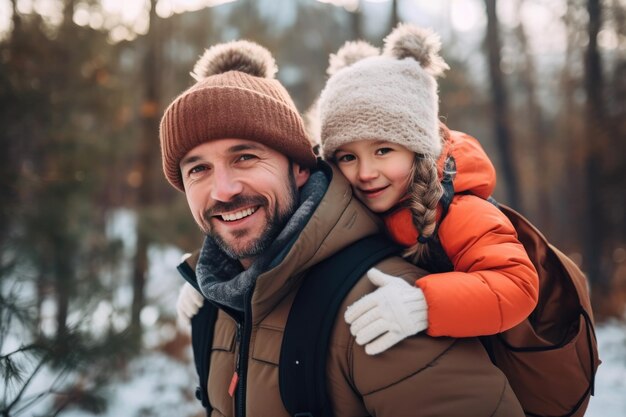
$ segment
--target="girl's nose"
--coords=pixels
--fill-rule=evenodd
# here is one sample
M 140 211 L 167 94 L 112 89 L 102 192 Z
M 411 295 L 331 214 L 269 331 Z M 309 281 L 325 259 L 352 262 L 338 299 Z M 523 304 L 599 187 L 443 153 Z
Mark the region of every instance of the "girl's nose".
M 358 176 L 360 180 L 364 182 L 370 181 L 378 177 L 379 173 L 375 165 L 371 163 L 367 162 L 363 162 L 359 164 Z

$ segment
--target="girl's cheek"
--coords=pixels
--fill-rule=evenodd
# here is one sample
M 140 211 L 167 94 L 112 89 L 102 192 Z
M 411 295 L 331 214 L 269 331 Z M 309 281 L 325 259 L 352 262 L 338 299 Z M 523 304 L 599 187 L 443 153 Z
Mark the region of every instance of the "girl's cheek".
M 350 170 L 346 169 L 346 168 L 344 164 L 337 162 L 335 162 L 335 164 L 336 166 L 345 177 L 348 177 L 348 171 Z

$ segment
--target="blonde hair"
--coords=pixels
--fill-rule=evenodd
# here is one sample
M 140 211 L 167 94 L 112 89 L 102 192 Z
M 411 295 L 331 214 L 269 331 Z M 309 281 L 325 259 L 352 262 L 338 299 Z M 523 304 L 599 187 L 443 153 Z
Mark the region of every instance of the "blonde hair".
M 419 234 L 419 240 L 412 246 L 405 251 L 404 257 L 409 258 L 413 263 L 417 263 L 425 258 L 428 254 L 428 245 L 427 240 L 435 236 L 437 229 L 436 216 L 438 203 L 443 195 L 444 190 L 438 175 L 437 159 L 416 155 L 412 171 L 412 182 L 409 189 L 409 197 L 407 205 L 411 213 L 412 221 Z M 444 129 L 440 127 L 440 138 L 443 145 L 447 141 L 448 135 Z

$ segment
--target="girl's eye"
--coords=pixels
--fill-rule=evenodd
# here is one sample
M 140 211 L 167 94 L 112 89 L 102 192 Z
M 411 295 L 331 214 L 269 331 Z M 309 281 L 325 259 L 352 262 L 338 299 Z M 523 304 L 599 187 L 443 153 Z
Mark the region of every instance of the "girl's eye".
M 378 149 L 377 149 L 375 154 L 378 155 L 384 155 L 388 153 L 393 151 L 393 149 L 389 148 L 380 148 Z
M 342 162 L 348 162 L 353 161 L 356 159 L 354 155 L 350 154 L 344 154 L 336 157 L 337 162 L 341 163 Z

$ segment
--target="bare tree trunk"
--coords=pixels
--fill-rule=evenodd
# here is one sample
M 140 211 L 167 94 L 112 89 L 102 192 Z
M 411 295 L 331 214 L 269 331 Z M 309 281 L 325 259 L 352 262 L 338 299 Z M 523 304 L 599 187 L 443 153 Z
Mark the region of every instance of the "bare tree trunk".
M 36 280 L 36 290 L 35 309 L 36 307 L 34 322 L 36 328 L 40 330 L 42 323 L 42 308 L 45 297 L 45 287 L 46 287 L 44 279 L 40 274 Z
M 158 157 L 155 152 L 158 147 L 155 141 L 158 137 L 159 121 L 159 97 L 158 82 L 160 78 L 160 73 L 157 56 L 157 52 L 160 44 L 156 11 L 156 0 L 151 0 L 150 21 L 150 27 L 146 39 L 146 48 L 143 63 L 142 79 L 144 80 L 144 98 L 141 111 L 142 123 L 142 134 L 139 145 L 138 166 L 137 170 L 142 180 L 138 190 L 138 197 L 137 206 L 140 213 L 154 202 L 154 187 L 152 176 L 155 161 Z M 136 341 L 140 340 L 141 332 L 140 314 L 145 304 L 145 287 L 148 270 L 148 252 L 150 238 L 143 218 L 140 214 L 137 224 L 137 243 L 133 266 L 133 298 L 131 310 L 131 331 Z
M 0 194 L 2 198 L 2 204 L 0 204 L 0 252 L 10 245 L 10 233 L 12 212 L 18 204 L 19 196 L 18 186 L 21 156 L 19 150 L 20 146 L 11 137 L 20 137 L 12 132 L 17 128 L 8 124 L 0 133 L 0 145 L 2 149 L 0 156 Z M 3 65 L 7 65 L 0 72 L 12 67 L 19 67 L 23 62 L 20 44 L 22 39 L 21 18 L 17 11 L 17 0 L 11 0 L 12 12 L 12 22 L 13 28 L 7 42 L 7 47 L 2 47 L 2 52 L 8 54 L 8 60 L 3 58 Z M 0 117 L 0 123 L 4 124 L 14 117 L 3 107 L 8 104 L 5 98 L 2 103 L 3 108 Z M 2 90 L 4 97 L 11 97 L 4 84 Z
M 357 7 L 351 15 L 351 26 L 354 40 L 363 39 L 364 37 L 363 29 L 362 24 L 362 15 L 361 4 L 360 0 L 357 0 Z
M 609 281 L 607 276 L 603 274 L 601 266 L 602 242 L 606 231 L 602 203 L 602 161 L 601 157 L 606 139 L 605 127 L 607 120 L 603 96 L 604 90 L 604 80 L 601 61 L 598 49 L 597 37 L 601 27 L 602 13 L 601 0 L 587 0 L 587 10 L 589 15 L 588 32 L 588 45 L 585 55 L 585 90 L 587 95 L 586 110 L 587 134 L 584 167 L 586 195 L 586 208 L 584 222 L 584 266 L 591 283 L 603 293 L 608 292 Z
M 391 5 L 391 12 L 390 27 L 390 31 L 398 25 L 400 21 L 398 6 L 399 8 L 398 0 L 392 0 Z
M 518 180 L 513 157 L 513 146 L 509 115 L 509 108 L 508 95 L 500 67 L 501 55 L 501 47 L 496 10 L 496 0 L 485 0 L 487 16 L 487 29 L 486 44 L 489 63 L 489 70 L 493 103 L 494 125 L 496 142 L 500 151 L 501 166 L 506 186 L 507 203 L 517 209 L 521 209 Z
M 566 27 L 567 43 L 564 62 L 560 79 L 559 108 L 555 149 L 561 150 L 558 155 L 562 159 L 555 162 L 561 166 L 556 188 L 553 193 L 564 197 L 553 200 L 555 211 L 558 215 L 554 217 L 555 226 L 559 233 L 555 240 L 563 244 L 564 251 L 580 253 L 582 249 L 580 245 L 584 239 L 582 231 L 578 228 L 572 228 L 571 224 L 580 224 L 583 218 L 581 192 L 584 188 L 582 174 L 582 153 L 584 124 L 582 118 L 581 107 L 575 99 L 575 94 L 581 83 L 572 70 L 578 62 L 578 50 L 577 41 L 580 34 L 580 25 L 576 20 L 577 10 L 572 0 L 568 0 L 566 12 L 562 19 Z
M 626 207 L 626 196 L 623 190 L 626 189 L 626 176 L 622 174 L 626 171 L 626 130 L 626 59 L 616 59 L 614 65 L 611 89 L 614 95 L 615 110 L 612 114 L 612 131 L 610 136 L 612 140 L 610 147 L 615 150 L 615 154 L 617 160 L 614 166 L 612 177 L 616 178 L 615 183 L 615 188 L 617 192 L 612 193 L 614 199 L 612 205 L 621 209 L 621 214 L 617 219 L 617 223 L 614 229 L 614 242 L 618 245 L 623 245 L 626 240 L 626 217 L 623 208 Z M 611 12 L 618 36 L 626 39 L 626 9 L 620 0 L 612 0 Z
M 535 203 L 531 209 L 541 228 L 551 227 L 551 206 L 549 196 L 550 185 L 553 180 L 551 166 L 547 157 L 547 144 L 551 141 L 541 114 L 541 107 L 538 101 L 536 91 L 536 69 L 533 57 L 529 49 L 528 38 L 524 26 L 524 22 L 520 19 L 519 23 L 515 29 L 515 33 L 521 46 L 525 67 L 521 75 L 521 81 L 525 88 L 527 97 L 528 130 L 526 128 L 527 142 L 532 152 L 530 156 L 532 160 L 528 174 L 532 175 L 531 187 L 532 193 L 530 197 Z M 522 0 L 517 1 L 517 16 L 521 15 Z
M 11 1 L 12 11 L 13 34 L 18 33 L 20 33 L 21 29 L 21 25 L 22 21 L 17 9 L 17 0 L 9 0 Z
M 67 320 L 68 319 L 69 307 L 70 289 L 68 288 L 72 283 L 67 281 L 69 277 L 65 276 L 57 276 L 55 284 L 55 292 L 57 308 L 56 313 L 56 320 L 57 326 L 56 333 L 56 337 L 59 342 L 63 342 L 68 333 Z M 62 275 L 63 273 L 56 272 Z
M 50 272 L 54 283 L 54 298 L 56 302 L 56 312 L 55 319 L 57 327 L 56 330 L 56 339 L 58 343 L 65 344 L 69 332 L 68 327 L 69 306 L 71 297 L 75 294 L 75 284 L 76 286 L 75 272 L 70 263 L 70 258 L 76 252 L 71 242 L 64 236 L 59 236 L 55 238 L 51 238 L 49 250 L 51 254 L 52 267 Z
M 73 17 L 75 9 L 75 0 L 64 0 L 63 15 L 63 25 L 65 26 L 69 26 L 73 24 Z
M 133 262 L 132 286 L 133 290 L 133 297 L 131 309 L 131 322 L 130 327 L 132 334 L 136 341 L 140 340 L 141 332 L 141 324 L 140 315 L 142 310 L 145 305 L 145 289 L 146 277 L 148 270 L 147 254 L 149 243 L 148 239 L 140 226 L 142 220 L 138 220 L 136 253 Z

